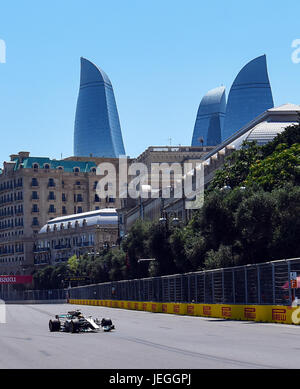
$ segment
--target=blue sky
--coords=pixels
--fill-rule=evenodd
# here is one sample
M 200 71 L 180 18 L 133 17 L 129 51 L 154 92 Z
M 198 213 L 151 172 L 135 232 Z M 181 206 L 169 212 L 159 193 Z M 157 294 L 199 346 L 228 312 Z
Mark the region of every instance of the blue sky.
M 221 85 L 226 85 L 226 96 L 237 73 L 251 59 L 266 53 L 275 106 L 288 102 L 300 104 L 300 64 L 292 63 L 292 41 L 300 38 L 299 14 L 300 4 L 299 0 L 280 1 L 276 0 L 212 0 L 208 1 L 192 0 L 85 0 L 44 1 L 26 0 L 7 0 L 0 3 L 0 38 L 7 43 L 6 64 L 0 63 L 0 132 L 1 136 L 0 161 L 8 160 L 10 154 L 25 150 L 36 156 L 48 156 L 56 159 L 73 155 L 73 131 L 80 72 L 80 57 L 84 56 L 94 62 L 107 73 L 112 82 L 117 103 L 126 151 L 131 157 L 139 156 L 148 146 L 170 144 L 170 137 L 172 145 L 190 145 L 198 106 L 203 95 L 209 90 Z

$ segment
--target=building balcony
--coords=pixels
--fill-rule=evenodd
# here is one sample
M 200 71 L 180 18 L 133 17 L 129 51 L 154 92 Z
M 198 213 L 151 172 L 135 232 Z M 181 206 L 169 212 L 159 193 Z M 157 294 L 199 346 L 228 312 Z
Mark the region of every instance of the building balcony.
M 71 248 L 70 244 L 67 244 L 63 245 L 57 245 L 54 247 L 56 250 L 60 250 L 69 249 Z
M 67 262 L 69 258 L 68 257 L 65 257 L 61 258 L 57 258 L 55 259 L 55 263 L 63 262 Z
M 94 245 L 93 242 L 78 242 L 74 245 L 77 247 L 90 247 Z
M 33 249 L 33 252 L 36 253 L 45 252 L 49 252 L 50 250 L 50 248 L 41 247 L 37 247 Z
M 34 265 L 46 265 L 50 263 L 49 259 L 44 259 L 40 260 L 38 259 L 34 259 Z

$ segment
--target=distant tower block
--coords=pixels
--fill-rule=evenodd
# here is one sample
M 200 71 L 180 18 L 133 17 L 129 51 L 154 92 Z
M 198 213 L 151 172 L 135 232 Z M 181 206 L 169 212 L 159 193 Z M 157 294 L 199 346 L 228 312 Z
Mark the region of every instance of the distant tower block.
M 246 64 L 238 74 L 229 92 L 226 110 L 225 122 L 222 135 L 222 141 L 223 141 L 232 135 L 263 112 L 274 107 L 272 93 L 267 70 L 266 55 L 258 57 Z
M 107 75 L 99 68 L 94 64 L 85 58 L 81 58 L 81 70 L 80 87 L 76 112 L 74 134 L 74 156 L 80 156 L 87 157 L 91 155 L 94 157 L 110 157 L 117 158 L 121 155 L 125 155 L 125 151 L 122 136 L 117 108 L 112 85 Z
M 214 146 L 221 143 L 221 138 L 222 128 L 224 121 L 226 106 L 225 87 L 219 87 L 209 91 L 202 99 L 200 103 L 194 128 L 193 136 L 192 141 L 192 146 Z

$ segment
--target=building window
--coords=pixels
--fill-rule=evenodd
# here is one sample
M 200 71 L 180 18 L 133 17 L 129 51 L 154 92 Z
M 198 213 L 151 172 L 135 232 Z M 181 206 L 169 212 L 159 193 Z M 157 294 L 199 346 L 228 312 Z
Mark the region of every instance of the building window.
M 48 187 L 55 187 L 55 183 L 53 178 L 49 178 L 48 185 Z
M 77 202 L 82 202 L 83 200 L 82 194 L 77 194 Z
M 36 170 L 40 169 L 39 168 L 39 164 L 38 163 L 34 163 L 33 165 L 33 169 Z
M 39 225 L 38 218 L 36 217 L 34 217 L 32 221 L 32 226 L 38 226 Z
M 50 165 L 47 163 L 44 164 L 44 169 L 50 169 Z
M 78 173 L 80 172 L 80 168 L 78 167 L 74 167 L 73 170 L 73 172 Z
M 38 182 L 37 178 L 33 177 L 31 182 L 31 186 L 38 186 Z
M 49 193 L 48 200 L 55 200 L 56 198 L 54 192 L 50 191 Z
M 101 200 L 97 194 L 95 194 L 95 197 L 94 202 L 101 202 Z
M 66 207 L 64 206 L 62 206 L 62 213 L 63 215 L 67 214 Z
M 62 193 L 62 201 L 65 201 L 63 202 L 67 201 L 66 198 L 66 197 L 65 193 Z
M 51 213 L 55 213 L 56 211 L 53 204 L 52 203 L 49 207 L 49 211 L 47 212 Z
M 32 200 L 38 200 L 39 199 L 38 194 L 36 191 L 33 191 L 32 194 Z
M 77 207 L 77 213 L 82 213 L 83 211 L 82 207 L 78 206 L 80 207 Z
M 39 212 L 38 205 L 37 204 L 33 204 L 32 208 L 32 212 Z

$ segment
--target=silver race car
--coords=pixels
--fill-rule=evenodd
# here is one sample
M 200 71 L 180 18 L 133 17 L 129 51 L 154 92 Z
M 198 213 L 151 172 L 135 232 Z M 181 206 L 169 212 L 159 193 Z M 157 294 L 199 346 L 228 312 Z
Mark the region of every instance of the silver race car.
M 93 319 L 92 316 L 85 316 L 78 310 L 70 311 L 64 314 L 55 315 L 55 319 L 49 319 L 49 330 L 52 332 L 56 332 L 60 331 L 73 333 L 78 332 L 94 332 L 102 330 L 105 332 L 108 332 L 116 328 L 114 327 L 110 318 L 104 318 L 100 321 L 98 318 Z

